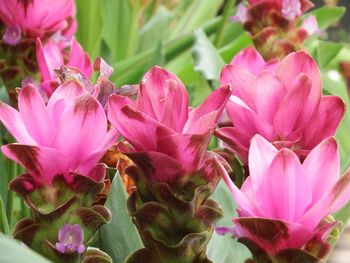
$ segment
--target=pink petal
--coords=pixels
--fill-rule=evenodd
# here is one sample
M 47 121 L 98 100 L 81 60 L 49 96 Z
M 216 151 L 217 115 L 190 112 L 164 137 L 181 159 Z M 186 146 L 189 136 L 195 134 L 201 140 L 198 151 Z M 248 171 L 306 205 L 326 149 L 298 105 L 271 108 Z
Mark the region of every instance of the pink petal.
M 310 121 L 305 128 L 303 132 L 303 145 L 305 145 L 307 149 L 311 149 L 316 146 L 319 142 L 328 137 L 334 135 L 339 124 L 341 120 L 344 115 L 345 109 L 345 104 L 340 97 L 334 96 L 322 96 L 319 107 Z
M 128 105 L 123 106 L 117 115 L 112 115 L 117 113 L 110 111 L 114 106 L 113 105 L 115 99 L 111 98 L 109 107 L 109 118 L 112 122 L 114 126 L 128 142 L 132 144 L 138 151 L 157 151 L 158 147 L 158 140 L 171 135 L 175 134 L 175 132 L 159 123 L 147 115 L 132 108 Z
M 114 94 L 109 97 L 107 109 L 108 115 L 108 119 L 112 124 L 114 126 L 117 128 L 119 124 L 119 119 L 118 121 L 119 116 L 119 112 L 121 108 L 125 105 L 132 103 L 132 100 L 129 98 L 124 96 L 116 95 L 118 94 Z
M 26 144 L 30 144 L 34 145 L 37 143 L 33 139 L 28 133 L 27 129 L 24 124 L 21 116 L 20 113 L 8 105 L 0 101 L 0 119 L 3 124 L 10 133 L 18 142 Z
M 197 108 L 193 110 L 189 113 L 189 117 L 187 121 L 183 130 L 183 133 L 194 134 L 198 134 L 206 132 L 209 129 L 216 125 L 218 120 L 222 113 L 223 109 L 224 109 L 232 91 L 229 86 L 225 86 L 218 89 L 211 93 L 201 105 Z
M 300 223 L 310 228 L 314 229 L 324 217 L 329 215 L 333 213 L 339 209 L 343 206 L 349 201 L 350 197 L 350 169 L 348 169 L 342 177 L 332 186 L 325 192 L 320 200 L 309 209 L 301 219 Z
M 256 77 L 252 75 L 249 71 L 244 70 L 244 69 L 234 65 L 225 65 L 221 73 L 220 78 L 220 85 L 231 85 L 232 89 L 232 95 L 239 97 L 246 104 L 253 110 L 256 110 L 255 104 L 256 92 Z
M 72 163 L 79 163 L 80 160 L 88 157 L 90 153 L 99 147 L 106 137 L 107 131 L 107 121 L 104 110 L 100 104 L 90 95 L 82 95 L 75 98 L 74 104 L 67 106 L 62 113 L 58 127 L 57 134 L 55 138 L 54 146 L 61 150 L 72 158 Z
M 141 83 L 136 105 L 136 109 L 145 113 L 154 119 L 177 132 L 181 131 L 188 117 L 188 94 L 182 82 L 173 74 L 159 67 L 154 67 L 146 73 Z
M 299 128 L 301 124 L 305 124 L 310 119 L 304 119 L 304 112 L 313 110 L 313 105 L 310 105 L 307 99 L 311 90 L 311 82 L 309 78 L 304 74 L 300 74 L 297 79 L 294 86 L 289 91 L 280 104 L 275 116 L 274 121 L 274 126 L 277 132 L 281 137 L 283 139 L 291 133 Z
M 266 62 L 260 54 L 254 47 L 250 46 L 250 47 L 246 48 L 238 53 L 233 59 L 230 64 L 236 66 L 245 70 L 255 76 L 258 76 L 262 71 L 267 70 L 273 72 L 278 65 L 279 60 L 272 60 L 268 62 Z
M 146 177 L 152 181 L 170 182 L 184 174 L 183 166 L 179 162 L 172 158 L 162 153 L 150 151 L 146 152 L 141 152 L 127 153 L 126 155 L 144 172 Z
M 277 110 L 286 92 L 285 88 L 282 84 L 273 74 L 267 72 L 263 72 L 265 73 L 260 74 L 258 78 L 257 77 L 255 99 L 256 111 L 259 116 L 264 119 L 270 123 L 272 123 L 275 116 Z
M 34 86 L 28 85 L 22 88 L 18 98 L 18 105 L 20 114 L 29 134 L 39 145 L 46 146 L 50 146 L 54 137 L 54 133 L 53 124 L 49 116 L 45 103 L 38 90 Z
M 247 163 L 248 157 L 248 150 L 250 142 L 250 137 L 246 136 L 246 134 L 245 133 L 241 133 L 240 130 L 239 130 L 234 127 L 225 127 L 218 129 L 215 131 L 215 135 L 224 142 L 226 148 L 238 155 L 242 162 Z
M 204 134 L 176 134 L 166 137 L 159 139 L 158 144 L 158 151 L 163 153 L 175 159 L 185 167 L 188 172 L 191 172 L 197 170 L 201 161 L 202 161 L 203 157 L 206 152 L 211 136 L 212 132 L 208 131 Z
M 269 168 L 262 176 L 256 197 L 260 202 L 260 208 L 264 213 L 266 218 L 270 218 L 295 222 L 297 220 L 304 214 L 305 210 L 310 204 L 312 200 L 312 192 L 308 183 L 305 179 L 306 175 L 298 157 L 290 150 L 285 148 L 280 150 L 272 162 Z
M 70 59 L 68 64 L 66 65 L 77 67 L 83 74 L 89 78 L 91 77 L 92 73 L 92 65 L 88 55 L 83 49 L 74 36 L 71 43 Z
M 267 170 L 278 153 L 278 150 L 269 142 L 265 138 L 258 134 L 252 138 L 249 150 L 249 166 L 250 176 L 253 181 L 253 186 L 258 186 L 263 179 Z
M 303 163 L 303 167 L 307 176 L 307 180 L 313 188 L 313 202 L 317 202 L 331 186 L 335 184 L 338 178 L 340 170 L 340 159 L 337 144 L 333 137 L 329 137 L 313 149 L 306 158 Z
M 300 73 L 304 73 L 308 76 L 312 83 L 310 92 L 305 104 L 314 109 L 319 103 L 321 97 L 322 91 L 322 84 L 321 75 L 317 65 L 313 58 L 304 51 L 298 51 L 292 53 L 282 60 L 282 61 L 278 67 L 276 73 L 279 78 L 286 88 L 292 87 L 292 88 L 296 85 L 290 85 L 296 82 L 295 81 Z M 306 120 L 310 119 L 314 111 L 304 111 L 301 116 L 301 119 Z
M 37 178 L 41 182 L 46 183 L 50 183 L 52 179 L 55 175 L 62 174 L 68 172 L 69 162 L 70 158 L 66 155 L 56 149 L 37 146 L 32 146 L 20 144 L 11 144 L 0 147 L 5 156 L 19 163 L 33 176 Z
M 223 175 L 223 179 L 228 188 L 231 193 L 233 198 L 238 205 L 239 208 L 245 211 L 245 213 L 255 216 L 257 214 L 262 213 L 258 209 L 256 205 L 253 201 L 254 200 L 250 199 L 233 183 L 226 170 L 221 164 L 219 167 L 220 170 Z
M 38 37 L 36 44 L 36 57 L 38 64 L 39 70 L 41 74 L 43 82 L 44 81 L 52 80 L 56 79 L 54 71 L 54 69 L 60 68 L 59 67 L 64 64 L 62 51 L 61 50 L 57 44 L 52 41 L 47 42 L 44 47 Z
M 267 139 L 271 141 L 275 139 L 275 135 L 274 128 L 271 124 L 266 121 L 259 116 L 253 111 L 241 100 L 238 97 L 232 96 L 231 97 L 227 104 L 227 109 L 233 123 L 235 127 L 247 136 L 251 137 L 256 134 L 261 134 Z

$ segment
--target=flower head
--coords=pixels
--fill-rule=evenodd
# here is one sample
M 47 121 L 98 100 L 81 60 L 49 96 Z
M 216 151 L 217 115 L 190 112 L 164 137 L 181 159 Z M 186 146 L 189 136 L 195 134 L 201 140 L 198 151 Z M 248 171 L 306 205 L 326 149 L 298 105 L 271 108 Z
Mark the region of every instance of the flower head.
M 154 67 L 146 74 L 141 82 L 138 95 L 135 101 L 119 95 L 112 95 L 109 101 L 108 112 L 109 119 L 113 125 L 130 144 L 134 146 L 135 152 L 142 152 L 147 155 L 141 159 L 144 161 L 149 160 L 149 168 L 154 171 L 152 176 L 154 180 L 171 181 L 179 175 L 193 172 L 201 169 L 203 163 L 211 158 L 207 153 L 207 146 L 216 126 L 219 117 L 232 90 L 227 86 L 218 89 L 209 96 L 202 105 L 195 109 L 189 109 L 188 94 L 182 82 L 173 74 L 159 67 Z
M 319 70 L 314 60 L 303 51 L 292 53 L 280 62 L 276 61 L 265 62 L 254 49 L 248 48 L 237 55 L 230 64 L 223 68 L 220 78 L 221 85 L 231 84 L 233 90 L 232 95 L 227 104 L 227 110 L 234 127 L 225 127 L 218 130 L 216 135 L 225 142 L 227 147 L 238 155 L 246 163 L 251 138 L 258 133 L 278 147 L 289 147 L 303 159 L 308 152 L 324 139 L 334 134 L 345 111 L 345 106 L 342 100 L 336 96 L 323 96 L 321 77 Z
M 84 233 L 80 225 L 78 224 L 64 224 L 60 229 L 58 235 L 58 241 L 55 245 L 57 251 L 63 254 L 68 253 L 73 253 L 77 252 L 77 253 L 81 254 L 85 251 L 85 247 L 83 243 L 84 239 Z
M 15 0 L 0 1 L 0 19 L 7 27 L 11 27 L 15 26 L 20 28 L 23 36 L 32 38 L 48 36 L 58 33 L 63 36 L 71 37 L 74 33 L 76 28 L 76 23 L 74 19 L 75 11 L 75 4 L 73 0 L 48 0 L 44 1 L 38 0 L 27 1 Z
M 344 176 L 339 179 L 340 164 L 337 144 L 334 138 L 330 137 L 326 139 L 313 149 L 302 164 L 294 152 L 286 148 L 279 150 L 261 136 L 257 135 L 252 138 L 249 155 L 249 163 L 250 175 L 239 190 L 232 182 L 226 172 L 225 181 L 238 205 L 238 217 L 233 219 L 235 228 L 231 229 L 220 228 L 219 232 L 224 233 L 228 232 L 239 238 L 246 238 L 269 254 L 276 254 L 285 249 L 292 248 L 306 248 L 313 242 L 325 243 L 334 223 L 326 222 L 325 218 L 343 206 L 350 199 L 350 169 Z M 319 179 L 322 174 L 322 180 Z
M 108 130 L 105 112 L 100 103 L 93 97 L 85 92 L 81 85 L 74 81 L 69 81 L 58 87 L 46 104 L 36 88 L 31 85 L 24 86 L 21 90 L 18 97 L 18 111 L 0 101 L 0 120 L 18 143 L 2 146 L 3 153 L 9 158 L 21 164 L 36 181 L 46 184 L 50 184 L 55 175 L 75 172 L 85 176 L 90 176 L 98 162 L 117 137 L 114 129 Z

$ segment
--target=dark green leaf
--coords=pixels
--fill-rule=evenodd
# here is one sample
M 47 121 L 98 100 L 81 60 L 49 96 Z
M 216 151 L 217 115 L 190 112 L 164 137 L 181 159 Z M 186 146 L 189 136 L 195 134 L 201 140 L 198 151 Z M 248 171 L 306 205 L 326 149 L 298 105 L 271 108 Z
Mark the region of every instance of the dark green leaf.
M 112 187 L 105 205 L 112 213 L 112 221 L 108 224 L 103 226 L 99 231 L 99 238 L 100 248 L 111 256 L 114 262 L 119 263 L 123 262 L 126 257 L 133 252 L 143 247 L 142 242 L 134 225 L 131 221 L 127 208 L 126 203 L 128 195 L 125 190 L 119 174 L 116 174 L 112 183 Z
M 7 235 L 10 235 L 10 230 L 8 222 L 6 213 L 6 209 L 5 209 L 3 201 L 0 195 L 0 232 L 1 232 Z

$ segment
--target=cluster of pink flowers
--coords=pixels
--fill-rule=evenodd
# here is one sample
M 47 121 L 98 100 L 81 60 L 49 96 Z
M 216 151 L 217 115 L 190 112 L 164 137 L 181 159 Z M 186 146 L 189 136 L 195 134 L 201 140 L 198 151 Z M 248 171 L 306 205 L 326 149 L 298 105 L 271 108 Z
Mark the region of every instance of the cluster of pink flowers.
M 320 258 L 324 257 L 328 250 L 327 237 L 338 224 L 324 219 L 343 206 L 350 199 L 350 172 L 339 178 L 340 168 L 337 144 L 333 137 L 345 111 L 345 104 L 338 96 L 322 96 L 322 80 L 317 64 L 305 51 L 290 52 L 296 47 L 289 48 L 286 58 L 266 61 L 252 46 L 237 54 L 230 64 L 224 66 L 220 76 L 220 86 L 197 108 L 189 107 L 189 96 L 183 83 L 175 75 L 160 67 L 154 67 L 147 72 L 141 81 L 135 100 L 119 94 L 114 89 L 106 92 L 88 82 L 93 72 L 91 61 L 73 35 L 76 29 L 74 1 L 29 1 L 9 0 L 0 2 L 0 19 L 5 28 L 2 40 L 10 46 L 19 45 L 23 39 L 30 39 L 36 43 L 36 59 L 41 78 L 39 85 L 34 81 L 23 86 L 18 92 L 18 110 L 0 101 L 0 120 L 17 142 L 1 147 L 5 156 L 21 164 L 39 187 L 43 185 L 51 185 L 56 175 L 64 175 L 69 182 L 69 174 L 74 173 L 93 178 L 105 167 L 98 163 L 109 148 L 116 144 L 120 136 L 131 145 L 126 154 L 142 169 L 151 182 L 171 183 L 183 176 L 200 172 L 208 182 L 217 174 L 224 175 L 224 179 L 238 205 L 238 216 L 233 219 L 234 228 L 218 228 L 218 232 L 231 234 L 235 237 L 247 240 L 274 258 L 287 249 L 299 249 Z M 266 9 L 270 20 L 276 14 L 289 22 L 288 27 L 295 27 L 297 20 L 312 4 L 307 0 L 296 1 L 250 0 L 248 8 L 242 5 L 238 8 L 237 18 L 252 32 L 260 31 L 252 21 L 257 18 L 257 5 Z M 208 151 L 208 145 L 214 133 L 222 142 L 224 146 L 249 167 L 249 175 L 240 190 L 229 178 L 226 161 L 216 153 Z M 79 225 L 66 224 L 62 227 L 56 247 L 58 252 L 84 251 L 83 232 Z M 59 80 L 54 71 L 63 66 L 73 68 L 81 79 Z M 100 59 L 96 65 L 101 74 L 99 81 L 105 83 L 112 70 Z M 316 32 L 315 17 L 303 21 L 302 29 L 309 34 Z M 225 126 L 216 130 L 218 121 L 224 111 L 229 115 Z M 269 23 L 278 23 L 274 20 L 266 22 L 271 32 L 276 33 Z M 264 34 L 265 41 L 271 35 Z M 318 245 L 322 250 L 314 250 Z M 74 236 L 73 241 L 68 238 Z

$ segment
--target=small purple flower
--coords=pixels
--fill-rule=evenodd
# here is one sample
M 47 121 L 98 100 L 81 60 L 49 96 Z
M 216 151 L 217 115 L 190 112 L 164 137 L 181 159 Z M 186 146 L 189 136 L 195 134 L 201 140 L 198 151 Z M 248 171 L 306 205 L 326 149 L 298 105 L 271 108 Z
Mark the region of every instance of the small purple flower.
M 248 10 L 246 6 L 242 3 L 238 5 L 236 15 L 235 15 L 231 17 L 230 16 L 230 20 L 235 22 L 239 22 L 243 24 L 248 20 Z
M 301 25 L 301 29 L 302 28 L 307 32 L 309 36 L 313 35 L 322 36 L 326 33 L 325 32 L 319 28 L 317 20 L 315 16 L 313 15 L 310 16 L 304 19 Z
M 290 20 L 293 20 L 298 17 L 302 14 L 300 0 L 283 0 L 282 5 L 282 13 L 284 17 Z
M 55 246 L 57 251 L 63 254 L 68 253 L 72 253 L 76 252 L 80 254 L 84 252 L 85 251 L 85 247 L 83 243 L 84 237 L 84 233 L 82 229 L 79 224 L 64 224 L 60 229 L 58 234 L 58 238 L 59 242 L 57 242 Z
M 15 25 L 11 25 L 7 26 L 5 31 L 3 35 L 3 40 L 6 44 L 14 46 L 18 44 L 21 39 L 21 29 L 19 26 Z

